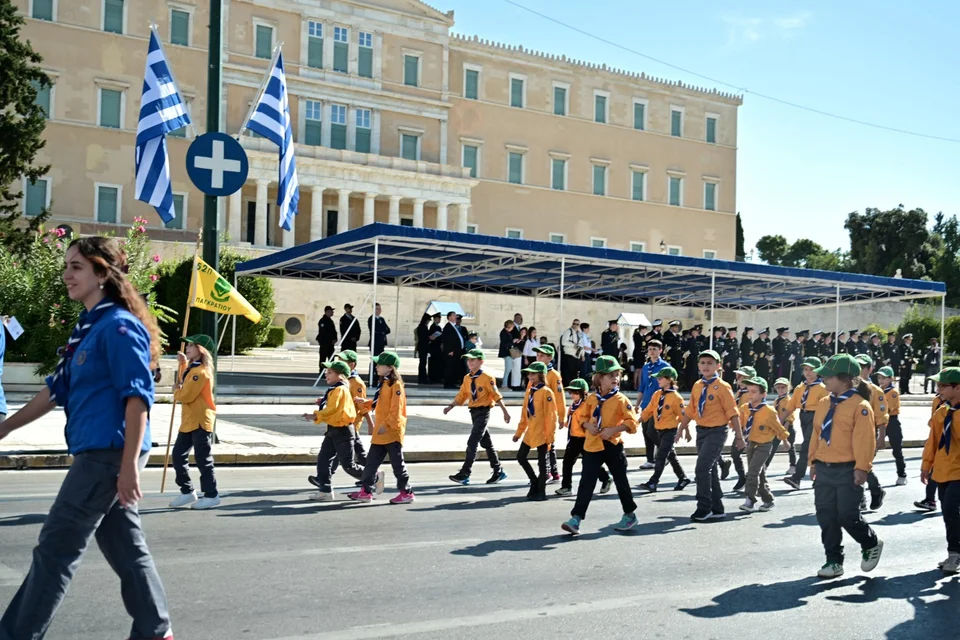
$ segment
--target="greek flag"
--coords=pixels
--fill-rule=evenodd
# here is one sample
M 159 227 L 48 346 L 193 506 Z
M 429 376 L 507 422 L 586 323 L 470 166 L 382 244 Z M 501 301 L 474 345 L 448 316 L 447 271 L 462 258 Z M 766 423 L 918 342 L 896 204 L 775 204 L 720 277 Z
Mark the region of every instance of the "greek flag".
M 135 149 L 136 183 L 136 198 L 155 207 L 165 224 L 175 218 L 166 135 L 192 123 L 184 104 L 155 31 L 151 30 L 142 94 Z
M 293 218 L 297 213 L 299 197 L 299 189 L 295 163 L 295 156 L 286 80 L 284 72 L 282 53 L 279 53 L 274 66 L 271 70 L 268 82 L 247 125 L 248 129 L 257 133 L 268 139 L 279 147 L 279 177 L 278 200 L 280 226 L 288 231 L 292 229 Z

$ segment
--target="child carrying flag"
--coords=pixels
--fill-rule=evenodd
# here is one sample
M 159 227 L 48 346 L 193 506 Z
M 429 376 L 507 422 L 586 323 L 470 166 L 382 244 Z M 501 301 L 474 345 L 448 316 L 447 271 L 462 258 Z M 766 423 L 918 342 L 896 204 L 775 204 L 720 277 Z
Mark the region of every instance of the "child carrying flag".
M 546 385 L 548 369 L 546 364 L 538 361 L 521 371 L 528 374 L 529 384 L 526 391 L 520 422 L 512 441 L 516 442 L 523 438 L 517 454 L 517 460 L 529 478 L 531 485 L 527 496 L 529 500 L 542 501 L 547 499 L 545 489 L 547 482 L 547 452 L 554 442 L 557 419 L 557 410 L 555 396 L 551 388 Z M 538 473 L 534 474 L 533 470 L 527 458 L 531 449 L 537 449 Z
M 885 404 L 889 417 L 884 434 L 887 438 L 878 438 L 878 450 L 886 449 L 886 439 L 889 439 L 897 470 L 896 486 L 903 486 L 907 484 L 906 467 L 902 449 L 903 435 L 899 418 L 900 406 L 899 393 L 895 385 L 895 375 L 892 367 L 884 366 L 877 371 L 878 386 L 882 389 Z
M 561 496 L 566 496 L 572 494 L 572 472 L 577 460 L 583 454 L 586 435 L 583 424 L 591 420 L 591 414 L 585 400 L 589 392 L 589 386 L 585 379 L 577 378 L 570 383 L 565 389 L 571 393 L 572 403 L 567 412 L 567 419 L 568 441 L 566 446 L 562 464 L 562 477 L 561 486 L 555 493 Z M 598 474 L 601 484 L 600 494 L 608 493 L 612 485 L 612 480 L 605 468 L 601 467 Z
M 938 383 L 939 393 L 945 402 L 935 413 L 930 422 L 931 431 L 924 448 L 920 482 L 927 483 L 935 480 L 939 493 L 947 538 L 948 558 L 938 565 L 945 573 L 954 574 L 960 572 L 960 427 L 958 411 L 960 407 L 960 368 L 950 366 L 931 378 Z
M 774 506 L 774 497 L 768 486 L 765 473 L 766 463 L 776 439 L 784 442 L 788 437 L 788 433 L 781 423 L 775 409 L 766 404 L 767 381 L 759 377 L 753 377 L 744 381 L 747 388 L 746 402 L 739 407 L 740 421 L 743 426 L 743 434 L 747 441 L 746 455 L 747 461 L 747 468 L 745 489 L 746 500 L 740 507 L 740 511 L 753 512 L 756 508 L 758 495 L 763 501 L 759 508 L 760 511 L 770 511 Z
M 345 381 L 350 373 L 350 368 L 344 361 L 323 363 L 325 378 L 330 387 L 322 398 L 317 401 L 319 409 L 311 414 L 304 414 L 303 418 L 318 424 L 327 423 L 327 429 L 317 459 L 317 476 L 308 476 L 308 481 L 320 490 L 309 499 L 316 501 L 330 501 L 335 498 L 331 482 L 335 461 L 339 461 L 345 472 L 357 480 L 361 479 L 363 470 L 354 462 L 354 425 L 357 414 L 356 406 Z
M 679 462 L 674 448 L 678 427 L 683 417 L 684 402 L 676 387 L 678 372 L 673 368 L 668 366 L 658 371 L 655 376 L 659 387 L 642 413 L 641 421 L 653 420 L 655 431 L 658 436 L 654 472 L 649 481 L 641 484 L 640 488 L 655 493 L 667 461 L 669 461 L 678 481 L 674 491 L 681 491 L 691 483 Z

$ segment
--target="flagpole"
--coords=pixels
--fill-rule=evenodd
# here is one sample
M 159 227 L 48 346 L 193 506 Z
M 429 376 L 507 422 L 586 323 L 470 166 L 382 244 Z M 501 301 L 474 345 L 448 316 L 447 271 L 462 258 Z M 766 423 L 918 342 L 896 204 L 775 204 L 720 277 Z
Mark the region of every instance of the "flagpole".
M 191 284 L 184 317 L 184 321 L 180 346 L 178 354 L 183 353 L 183 339 L 187 337 L 190 316 L 190 312 L 196 291 L 197 277 L 197 259 L 200 251 L 202 240 L 202 231 L 198 234 L 191 276 Z M 165 488 L 165 482 L 170 455 L 172 432 L 176 413 L 175 411 L 177 404 L 176 396 L 174 395 L 171 412 L 171 416 L 168 431 L 168 435 L 162 475 L 160 492 L 163 493 Z M 174 382 L 174 393 L 175 391 L 177 382 L 182 375 L 178 359 L 178 363 L 176 376 Z
M 281 52 L 283 41 L 279 41 L 274 48 L 272 57 L 254 99 L 251 103 L 246 116 L 238 132 L 235 137 L 239 140 L 245 131 L 250 120 L 262 95 L 265 90 L 271 76 L 274 67 Z

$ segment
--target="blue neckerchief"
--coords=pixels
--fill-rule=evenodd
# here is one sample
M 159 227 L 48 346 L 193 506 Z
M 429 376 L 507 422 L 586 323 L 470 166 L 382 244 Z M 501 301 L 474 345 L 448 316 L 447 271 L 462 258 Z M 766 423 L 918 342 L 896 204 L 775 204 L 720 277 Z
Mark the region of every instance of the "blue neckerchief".
M 595 394 L 598 400 L 598 404 L 593 413 L 593 417 L 595 418 L 598 430 L 601 428 L 601 413 L 604 402 L 619 393 L 619 387 L 615 387 L 611 391 L 604 395 L 600 395 L 599 391 Z
M 701 393 L 698 399 L 698 416 L 702 417 L 705 406 L 708 393 L 709 384 L 719 379 L 719 375 L 715 373 L 711 378 L 701 378 L 702 386 Z
M 941 438 L 937 449 L 945 449 L 946 453 L 949 454 L 951 442 L 951 429 L 954 411 L 960 408 L 960 406 L 955 407 L 950 405 L 945 418 Z
M 181 387 L 185 383 L 188 373 L 193 369 L 202 365 L 202 361 L 195 361 L 190 363 L 183 373 L 181 380 Z
M 743 432 L 743 436 L 746 437 L 749 435 L 752 429 L 756 413 L 759 410 L 763 407 L 767 406 L 765 402 L 763 402 L 754 408 L 752 405 L 749 406 L 750 414 L 747 421 L 746 426 Z
M 882 390 L 886 393 L 894 389 L 895 388 L 893 383 L 890 383 L 889 386 Z
M 740 404 L 739 403 L 739 402 L 747 392 L 747 389 L 743 388 L 739 388 L 737 392 L 736 397 L 736 403 Z
M 477 401 L 478 395 L 476 384 L 476 379 L 483 373 L 481 369 L 476 372 L 476 374 L 468 374 L 471 379 L 471 395 L 473 401 Z
M 371 409 L 375 411 L 377 406 L 382 389 L 386 380 L 386 379 L 382 377 L 378 385 L 377 390 L 374 395 L 372 402 Z
M 829 446 L 831 439 L 834 412 L 837 406 L 844 401 L 852 397 L 856 394 L 856 389 L 850 389 L 839 397 L 832 393 L 830 399 L 831 405 L 824 419 L 821 429 L 821 437 Z
M 581 399 L 575 401 L 570 408 L 567 417 L 567 429 L 571 428 L 572 424 L 572 419 L 575 413 L 583 403 L 585 399 L 581 398 Z
M 665 398 L 667 393 L 673 391 L 673 386 L 665 390 L 660 388 L 660 396 L 658 402 L 656 413 L 656 422 L 660 422 L 664 404 Z
M 356 369 L 352 369 L 350 373 L 349 378 L 353 378 L 362 379 L 358 373 Z
M 547 363 L 546 362 L 548 371 L 550 371 L 554 370 L 553 360 L 552 362 L 552 360 Z
M 536 392 L 545 386 L 545 382 L 541 382 L 541 383 L 535 386 L 531 386 L 530 391 L 528 395 L 527 406 L 528 418 L 531 418 L 535 416 L 534 396 Z
M 79 345 L 90 329 L 104 314 L 106 310 L 114 306 L 114 302 L 108 299 L 104 299 L 91 310 L 81 312 L 78 321 L 69 338 L 66 346 L 60 349 L 60 357 L 53 374 L 48 380 L 48 385 L 50 389 L 50 401 L 66 408 L 70 385 L 70 374 L 69 365 Z
M 819 377 L 812 383 L 804 381 L 805 389 L 802 395 L 801 408 L 805 407 L 811 387 L 822 383 L 822 379 Z
M 333 389 L 344 385 L 343 381 L 339 381 L 331 386 L 326 392 L 321 401 L 319 405 L 319 409 L 322 410 L 326 408 L 329 396 Z

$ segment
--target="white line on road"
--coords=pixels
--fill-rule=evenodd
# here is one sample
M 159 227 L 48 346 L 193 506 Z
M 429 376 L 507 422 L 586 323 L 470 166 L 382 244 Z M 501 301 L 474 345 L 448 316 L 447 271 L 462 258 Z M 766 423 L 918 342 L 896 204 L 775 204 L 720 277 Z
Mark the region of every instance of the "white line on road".
M 20 585 L 24 576 L 21 572 L 17 571 L 2 563 L 0 563 L 0 587 L 15 587 Z

